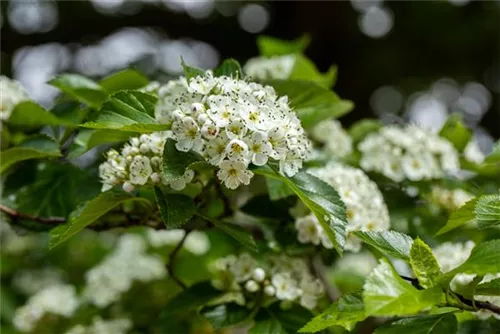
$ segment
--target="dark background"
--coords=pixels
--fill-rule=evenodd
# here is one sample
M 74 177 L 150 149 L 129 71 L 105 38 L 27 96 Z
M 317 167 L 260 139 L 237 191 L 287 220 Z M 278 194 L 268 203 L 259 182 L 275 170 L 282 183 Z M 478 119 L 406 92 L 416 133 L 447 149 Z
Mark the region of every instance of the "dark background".
M 495 138 L 500 137 L 499 72 L 500 48 L 500 1 L 474 1 L 458 6 L 446 1 L 387 1 L 382 5 L 393 13 L 394 25 L 391 31 L 381 38 L 373 38 L 363 35 L 358 26 L 359 12 L 354 9 L 350 1 L 274 1 L 259 3 L 269 10 L 270 24 L 260 33 L 286 39 L 295 39 L 305 32 L 311 35 L 312 41 L 306 53 L 324 72 L 332 63 L 339 65 L 338 79 L 335 90 L 341 97 L 355 101 L 356 109 L 341 121 L 347 125 L 360 118 L 375 116 L 369 102 L 371 94 L 381 85 L 390 85 L 396 87 L 407 97 L 415 91 L 428 89 L 433 82 L 443 77 L 453 78 L 459 85 L 471 80 L 482 84 L 492 93 L 492 102 L 489 110 L 480 123 Z M 151 27 L 172 39 L 182 39 L 191 38 L 209 43 L 219 51 L 221 59 L 232 56 L 242 62 L 258 53 L 255 41 L 257 35 L 245 31 L 239 26 L 237 15 L 226 17 L 216 12 L 205 19 L 197 20 L 184 13 L 173 12 L 161 6 L 145 4 L 140 11 L 132 15 L 98 13 L 89 1 L 57 1 L 59 22 L 53 30 L 43 33 L 22 34 L 12 28 L 7 19 L 9 2 L 2 1 L 1 61 L 3 74 L 12 75 L 11 63 L 14 52 L 21 47 L 46 43 L 50 42 L 92 44 L 123 27 Z M 246 2 L 231 1 L 231 5 L 243 6 Z

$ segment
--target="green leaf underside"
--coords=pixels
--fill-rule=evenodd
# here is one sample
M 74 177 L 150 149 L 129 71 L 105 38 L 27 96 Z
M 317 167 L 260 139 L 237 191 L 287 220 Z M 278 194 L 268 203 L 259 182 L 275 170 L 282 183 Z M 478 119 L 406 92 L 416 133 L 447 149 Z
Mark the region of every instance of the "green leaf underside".
M 452 143 L 455 148 L 461 153 L 471 138 L 472 137 L 472 133 L 462 121 L 462 117 L 458 114 L 454 114 L 449 117 L 446 122 L 443 126 L 439 133 L 441 137 L 445 138 Z
M 279 95 L 288 95 L 290 106 L 294 109 L 304 128 L 308 129 L 312 127 L 323 120 L 330 118 L 338 118 L 346 114 L 353 109 L 354 105 L 351 101 L 340 99 L 334 92 L 311 81 L 297 80 L 272 80 L 265 82 L 274 87 Z
M 235 303 L 231 303 L 227 304 L 223 304 L 204 308 L 200 313 L 202 315 L 210 322 L 213 327 L 217 330 L 234 326 L 243 322 L 248 319 L 251 314 L 251 310 L 243 306 L 241 306 Z
M 441 299 L 442 293 L 439 287 L 426 290 L 418 290 L 409 283 L 402 279 L 396 271 L 392 267 L 387 260 L 382 259 L 379 264 L 369 275 L 364 285 L 363 298 L 367 315 L 376 316 L 399 316 L 412 315 L 417 313 L 428 307 L 435 305 Z
M 189 196 L 178 194 L 167 194 L 165 195 L 159 187 L 155 187 L 154 190 L 157 204 L 164 223 L 167 229 L 172 229 L 181 227 L 191 219 L 196 212 L 196 208 L 192 200 Z
M 165 308 L 162 312 L 161 316 L 164 317 L 174 316 L 175 317 L 185 315 L 200 308 L 223 294 L 222 292 L 214 288 L 210 282 L 204 281 L 193 285 L 182 291 L 170 300 Z
M 75 74 L 63 74 L 52 79 L 48 83 L 55 87 L 56 87 L 69 96 L 79 101 L 95 108 L 97 108 L 103 103 L 107 96 L 106 91 L 97 83 L 83 76 Z
M 253 240 L 252 234 L 244 229 L 240 226 L 235 224 L 224 222 L 205 216 L 203 216 L 204 219 L 212 223 L 217 228 L 223 231 L 245 247 L 254 252 L 258 252 L 258 249 L 254 239 Z
M 151 205 L 147 199 L 135 197 L 127 193 L 121 192 L 108 191 L 101 194 L 95 198 L 87 202 L 81 207 L 72 212 L 67 223 L 59 226 L 51 230 L 51 239 L 49 244 L 50 248 L 53 248 L 60 244 L 79 232 L 86 227 L 91 224 L 114 208 L 118 205 L 127 201 L 140 201 L 147 205 Z
M 181 57 L 181 63 L 183 70 L 184 75 L 188 81 L 188 83 L 190 79 L 197 76 L 201 76 L 205 75 L 205 71 L 201 69 L 187 65 Z
M 16 106 L 12 112 L 8 120 L 8 125 L 21 126 L 31 127 L 44 126 L 76 126 L 76 124 L 67 120 L 61 119 L 59 118 L 36 103 L 32 101 L 26 101 L 18 104 Z
M 289 188 L 286 183 L 280 180 L 272 178 L 266 178 L 267 187 L 269 195 L 269 198 L 274 201 L 277 200 L 291 196 L 295 194 L 292 189 Z
M 244 74 L 240 64 L 234 59 L 231 58 L 229 59 L 224 60 L 220 67 L 215 70 L 214 75 L 217 77 L 222 76 L 226 76 L 234 78 L 240 79 L 244 77 Z
M 486 195 L 479 197 L 475 207 L 475 211 L 477 223 L 479 228 L 487 228 L 494 227 L 500 224 L 500 195 L 496 194 L 494 195 Z
M 476 218 L 475 212 L 474 212 L 478 198 L 473 198 L 467 202 L 459 208 L 451 213 L 446 224 L 438 231 L 436 235 L 440 235 L 466 224 Z
M 155 96 L 137 91 L 119 91 L 109 97 L 100 110 L 95 120 L 83 124 L 82 127 L 98 129 L 107 129 L 145 133 L 160 131 L 164 131 L 170 129 L 171 124 L 158 124 L 154 118 L 154 109 L 157 99 Z
M 251 334 L 287 334 L 287 333 L 277 318 L 275 317 L 269 312 L 266 310 L 262 309 L 257 315 L 255 319 L 254 318 L 255 323 L 252 328 L 249 329 L 248 333 Z
M 410 250 L 414 241 L 410 236 L 394 231 L 370 231 L 368 232 L 358 231 L 353 233 L 367 244 L 375 248 L 384 254 L 408 261 L 410 256 Z
M 361 292 L 345 295 L 336 301 L 327 309 L 322 313 L 314 318 L 298 331 L 302 333 L 312 333 L 320 331 L 332 326 L 340 326 L 349 331 L 353 329 L 357 323 L 363 320 L 367 317 L 365 313 Z
M 148 79 L 142 74 L 136 70 L 131 69 L 127 69 L 122 71 L 115 73 L 103 79 L 99 82 L 100 86 L 106 90 L 110 94 L 122 90 L 128 90 L 137 89 L 141 88 L 145 86 L 149 83 Z
M 68 154 L 68 158 L 72 159 L 77 157 L 85 153 L 94 147 L 102 145 L 122 142 L 128 140 L 130 137 L 138 135 L 134 132 L 119 131 L 115 130 L 101 130 L 85 129 L 81 129 L 70 147 Z
M 421 240 L 422 239 L 417 238 L 413 243 L 410 252 L 410 262 L 412 269 L 419 281 L 421 286 L 425 288 L 429 288 L 437 284 L 438 279 L 441 274 L 440 268 L 438 263 L 430 247 Z
M 288 333 L 297 333 L 313 316 L 311 311 L 297 304 L 293 304 L 290 308 L 282 309 L 279 302 L 276 302 L 268 308 L 269 312 L 279 321 L 283 329 Z
M 497 278 L 490 281 L 477 285 L 475 292 L 476 295 L 483 295 L 500 296 L 500 278 Z
M 337 71 L 337 66 L 331 66 L 326 73 L 321 73 L 313 62 L 302 54 L 294 54 L 295 62 L 292 71 L 288 79 L 291 80 L 304 80 L 313 82 L 319 85 L 328 89 L 332 87 L 336 81 Z
M 262 56 L 269 57 L 279 55 L 284 55 L 297 53 L 301 53 L 306 49 L 310 42 L 311 38 L 307 35 L 303 35 L 296 40 L 290 41 L 283 40 L 268 36 L 259 36 L 257 39 L 257 44 L 259 51 Z
M 445 314 L 429 315 L 408 318 L 395 321 L 387 325 L 384 325 L 376 329 L 375 334 L 401 334 L 405 333 L 410 334 L 452 334 L 457 332 L 458 328 L 458 323 L 456 317 L 451 313 L 443 313 Z
M 472 251 L 468 259 L 460 266 L 442 276 L 442 280 L 445 282 L 449 282 L 457 273 L 466 273 L 480 275 L 484 275 L 490 273 L 495 273 L 500 272 L 500 239 L 483 242 L 477 245 Z
M 342 254 L 346 236 L 347 217 L 346 216 L 346 208 L 339 195 L 335 189 L 325 182 L 312 175 L 305 172 L 300 172 L 291 178 L 282 175 L 273 167 L 262 167 L 254 170 L 255 173 L 279 180 L 287 184 L 290 189 L 294 192 L 316 217 L 337 251 Z
M 53 140 L 46 136 L 40 135 L 27 140 L 20 145 L 3 151 L 0 154 L 0 173 L 2 173 L 15 163 L 32 159 L 51 158 L 60 157 L 61 155 L 58 145 Z
M 175 146 L 175 141 L 172 139 L 168 139 L 164 147 L 163 156 L 163 175 L 166 182 L 174 180 L 179 178 L 183 176 L 187 168 L 194 163 L 196 163 L 204 161 L 201 156 L 191 151 L 189 152 L 182 152 L 177 150 Z
M 352 125 L 348 130 L 349 135 L 351 138 L 354 144 L 361 142 L 367 135 L 373 132 L 377 132 L 383 125 L 379 120 L 368 119 L 364 119 L 357 122 Z

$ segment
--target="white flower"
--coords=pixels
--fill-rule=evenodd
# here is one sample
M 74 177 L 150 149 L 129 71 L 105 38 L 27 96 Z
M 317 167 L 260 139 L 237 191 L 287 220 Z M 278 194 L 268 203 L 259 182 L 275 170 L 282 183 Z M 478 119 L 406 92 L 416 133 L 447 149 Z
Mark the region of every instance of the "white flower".
M 405 178 L 414 181 L 442 178 L 447 174 L 453 174 L 459 171 L 458 153 L 449 142 L 435 134 L 413 125 L 404 127 L 390 126 L 384 127 L 377 132 L 370 134 L 357 146 L 361 153 L 360 167 L 368 171 L 376 171 L 397 182 L 402 182 Z
M 318 222 L 315 216 L 313 214 L 297 219 L 295 223 L 295 226 L 298 231 L 298 238 L 299 242 L 304 243 L 311 243 L 315 245 L 319 245 L 321 240 L 320 236 L 323 232 L 322 228 Z
M 224 76 L 216 77 L 209 73 L 190 79 L 188 84 L 181 80 L 176 83 L 169 83 L 166 88 L 159 89 L 159 100 L 155 110 L 156 121 L 163 123 L 172 123 L 172 137 L 177 141 L 176 148 L 182 151 L 193 151 L 201 155 L 211 164 L 221 169 L 229 167 L 226 160 L 242 162 L 244 166 L 238 165 L 242 179 L 234 178 L 227 178 L 227 173 L 218 171 L 219 178 L 224 177 L 234 190 L 240 183 L 247 184 L 253 175 L 249 170 L 249 164 L 264 165 L 271 158 L 280 164 L 280 171 L 289 176 L 296 174 L 310 151 L 311 145 L 297 117 L 291 109 L 287 97 L 278 97 L 272 87 Z
M 462 189 L 448 189 L 441 187 L 437 186 L 433 186 L 430 195 L 430 200 L 434 203 L 447 210 L 452 211 L 456 210 L 474 197 L 473 195 L 467 192 Z
M 325 145 L 326 154 L 341 158 L 342 158 L 352 153 L 353 149 L 352 144 L 352 140 L 347 132 L 343 129 L 341 124 L 339 121 L 332 119 L 328 119 L 317 124 L 313 129 L 310 136 L 315 140 Z
M 317 298 L 323 294 L 323 287 L 320 282 L 316 279 L 311 279 L 308 277 L 304 277 L 301 282 L 300 289 L 302 293 L 300 299 L 300 304 L 304 307 L 308 309 L 313 309 L 317 306 Z
M 274 296 L 276 292 L 276 289 L 271 285 L 267 285 L 264 289 L 264 293 L 268 296 Z
M 0 78 L 0 120 L 7 120 L 10 116 L 12 112 L 16 105 L 24 101 L 30 100 L 30 99 L 26 91 L 21 85 L 18 81 L 10 79 L 8 77 L 1 75 Z
M 252 276 L 255 281 L 260 282 L 264 281 L 265 277 L 266 277 L 266 273 L 265 273 L 264 269 L 263 269 L 259 267 L 254 270 Z
M 245 65 L 244 70 L 247 75 L 253 78 L 258 80 L 277 79 L 288 79 L 291 74 L 296 61 L 295 55 L 285 55 L 283 56 L 276 56 L 269 58 L 260 57 L 249 59 Z
M 72 328 L 64 334 L 125 334 L 132 328 L 132 324 L 131 320 L 124 318 L 120 319 L 116 319 L 104 320 L 101 317 L 97 316 L 93 318 L 93 319 L 91 324 L 87 327 L 80 324 Z
M 225 184 L 227 188 L 232 189 L 236 189 L 241 184 L 247 185 L 250 183 L 250 179 L 254 176 L 252 172 L 246 169 L 246 165 L 242 162 L 238 161 L 228 161 L 226 160 L 221 162 L 220 169 L 217 174 L 218 178 Z
M 477 164 L 481 164 L 484 161 L 485 157 L 484 153 L 481 150 L 479 146 L 477 141 L 475 139 L 471 139 L 467 144 L 463 152 L 465 159 L 469 161 Z
M 253 271 L 256 266 L 256 261 L 247 253 L 242 253 L 232 265 L 231 264 L 230 270 L 233 274 L 236 281 L 241 282 L 248 280 L 252 275 Z
M 252 280 L 248 280 L 245 284 L 245 289 L 250 292 L 254 292 L 258 291 L 260 287 L 259 286 L 256 282 Z
M 45 268 L 37 270 L 26 270 L 18 271 L 15 275 L 13 279 L 13 283 L 16 288 L 25 294 L 30 295 L 34 294 L 52 285 L 57 285 L 62 284 L 62 275 L 61 271 L 54 268 L 45 267 Z
M 145 156 L 138 156 L 140 155 L 134 157 L 130 165 L 130 179 L 133 184 L 143 185 L 147 183 L 153 171 L 150 162 L 149 158 Z
M 276 290 L 276 298 L 283 300 L 293 300 L 299 296 L 300 292 L 297 286 L 297 283 L 295 279 L 293 279 L 289 273 L 279 273 L 272 276 L 272 284 Z
M 29 299 L 25 305 L 17 309 L 14 315 L 13 322 L 14 327 L 19 330 L 25 332 L 31 332 L 35 327 L 37 322 L 46 314 L 61 315 L 59 316 L 70 317 L 75 312 L 79 305 L 79 302 L 76 295 L 76 290 L 73 285 L 55 284 L 43 289 L 31 297 Z

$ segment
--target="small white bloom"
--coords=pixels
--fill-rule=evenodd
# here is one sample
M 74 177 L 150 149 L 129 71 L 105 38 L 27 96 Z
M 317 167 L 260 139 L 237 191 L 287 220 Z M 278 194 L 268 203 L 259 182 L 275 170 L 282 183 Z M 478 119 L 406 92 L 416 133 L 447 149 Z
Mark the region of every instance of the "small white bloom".
M 223 181 L 227 188 L 232 189 L 236 189 L 240 184 L 249 185 L 250 181 L 253 176 L 252 172 L 246 169 L 246 165 L 242 162 L 238 161 L 229 161 L 225 160 L 220 163 L 220 169 L 217 174 L 218 178 Z
M 203 145 L 201 138 L 201 133 L 199 128 L 196 122 L 190 117 L 185 117 L 179 122 L 175 122 L 172 127 L 177 139 L 176 148 L 180 151 L 186 152 L 192 149 L 196 151 L 200 149 Z
M 130 179 L 133 184 L 143 185 L 146 184 L 152 173 L 152 169 L 151 167 L 149 158 L 145 156 L 135 156 L 130 166 Z
M 219 166 L 226 157 L 226 149 L 229 141 L 225 134 L 219 134 L 215 139 L 211 140 L 207 144 L 205 154 L 208 159 L 209 163 L 215 166 Z
M 246 143 L 240 140 L 236 139 L 232 139 L 227 145 L 226 150 L 226 155 L 230 161 L 241 161 L 247 164 L 247 159 L 249 151 Z
M 264 281 L 265 277 L 266 277 L 266 273 L 265 272 L 262 268 L 259 267 L 255 269 L 252 275 L 252 277 L 255 281 L 260 282 Z
M 256 261 L 247 253 L 242 253 L 235 262 L 231 265 L 230 270 L 234 275 L 236 282 L 242 282 L 248 280 L 252 275 L 253 271 L 256 266 Z
M 260 288 L 260 287 L 256 282 L 252 280 L 248 280 L 245 284 L 245 289 L 250 292 L 255 292 L 259 290 Z
M 289 273 L 281 273 L 273 275 L 272 279 L 272 283 L 276 290 L 276 298 L 283 300 L 294 300 L 301 293 L 297 287 L 297 282 L 291 277 Z
M 268 142 L 266 133 L 261 132 L 257 131 L 252 134 L 251 138 L 246 139 L 246 144 L 247 143 L 251 161 L 254 165 L 259 166 L 265 165 L 271 152 L 272 148 L 271 144 Z
M 10 79 L 8 77 L 1 75 L 0 78 L 0 120 L 7 120 L 10 116 L 12 112 L 16 105 L 24 101 L 30 100 L 30 99 L 26 91 L 21 85 L 18 81 Z
M 264 289 L 264 293 L 268 296 L 274 296 L 274 295 L 276 291 L 276 289 L 271 285 L 267 285 Z
M 127 192 L 132 192 L 135 188 L 132 183 L 128 182 L 125 182 L 123 185 L 123 190 Z

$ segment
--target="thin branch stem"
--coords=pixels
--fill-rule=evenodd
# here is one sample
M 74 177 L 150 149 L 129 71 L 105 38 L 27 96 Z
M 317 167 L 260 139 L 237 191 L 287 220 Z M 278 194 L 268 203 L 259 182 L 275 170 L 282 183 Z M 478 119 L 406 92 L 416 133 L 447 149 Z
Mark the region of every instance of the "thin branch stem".
M 471 300 L 457 293 L 453 293 L 460 301 L 461 302 L 466 305 L 475 309 L 482 309 L 487 310 L 500 315 L 500 306 L 498 306 L 489 302 L 478 301 L 478 300 L 473 299 Z M 423 287 L 419 284 L 418 279 L 400 275 L 400 277 L 409 282 L 418 289 L 423 289 Z
M 339 295 L 335 288 L 330 284 L 326 278 L 326 269 L 320 256 L 316 255 L 311 257 L 310 258 L 310 264 L 314 272 L 316 277 L 321 281 L 324 287 L 326 293 L 330 301 L 332 302 L 338 299 Z
M 191 231 L 189 230 L 185 232 L 185 233 L 181 240 L 179 242 L 170 254 L 169 259 L 167 265 L 167 271 L 170 276 L 182 289 L 186 289 L 186 285 L 177 277 L 176 276 L 174 272 L 174 266 L 177 254 L 179 252 L 188 236 Z
M 0 211 L 5 213 L 11 217 L 15 219 L 24 219 L 33 221 L 38 222 L 44 224 L 48 224 L 53 225 L 62 224 L 66 222 L 66 218 L 62 217 L 41 217 L 29 214 L 19 212 L 2 204 L 0 204 Z

